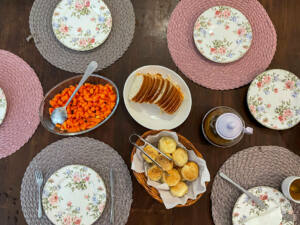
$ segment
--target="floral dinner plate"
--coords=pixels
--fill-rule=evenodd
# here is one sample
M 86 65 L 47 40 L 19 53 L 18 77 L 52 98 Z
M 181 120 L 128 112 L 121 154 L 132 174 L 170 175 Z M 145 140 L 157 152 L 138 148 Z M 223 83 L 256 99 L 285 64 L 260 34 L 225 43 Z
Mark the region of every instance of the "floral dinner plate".
M 241 12 L 234 8 L 226 6 L 217 6 L 210 8 L 201 14 L 194 25 L 194 41 L 197 48 L 203 56 L 217 63 L 227 63 L 235 61 L 241 58 L 247 52 L 251 45 L 252 39 L 252 29 L 250 24 L 246 17 Z
M 277 224 L 273 225 L 294 225 L 294 216 L 293 209 L 289 201 L 284 197 L 282 193 L 277 190 L 273 188 L 264 186 L 256 187 L 247 190 L 251 193 L 263 200 L 267 208 L 262 210 L 255 206 L 250 198 L 248 198 L 246 194 L 242 194 L 237 201 L 235 205 L 232 213 L 232 217 L 233 225 L 241 225 L 250 224 L 250 220 L 252 219 L 252 221 L 259 216 L 264 216 L 273 209 L 272 222 Z M 280 210 L 276 211 L 279 215 L 281 210 L 281 216 L 274 214 L 274 207 L 280 208 Z
M 56 37 L 62 44 L 71 49 L 80 51 L 84 51 L 93 49 L 97 47 L 103 43 L 108 37 L 112 27 L 112 18 L 111 13 L 109 9 L 105 3 L 101 0 L 62 0 L 57 6 L 54 11 L 52 19 L 52 26 L 54 33 Z
M 104 209 L 106 202 L 106 189 L 103 181 L 99 175 L 93 170 L 85 166 L 79 165 L 72 165 L 61 168 L 57 171 L 49 178 L 44 187 L 42 197 L 42 202 L 45 213 L 51 222 L 56 225 L 64 225 L 68 224 L 77 225 L 91 225 L 100 217 Z
M 292 73 L 281 69 L 274 69 L 265 72 L 257 76 L 252 82 L 248 90 L 247 101 L 249 109 L 251 113 L 259 123 L 271 129 L 280 130 L 288 129 L 298 124 L 300 120 L 300 79 Z
M 5 95 L 2 89 L 0 87 L 0 123 L 1 125 L 5 117 L 7 109 L 7 103 Z

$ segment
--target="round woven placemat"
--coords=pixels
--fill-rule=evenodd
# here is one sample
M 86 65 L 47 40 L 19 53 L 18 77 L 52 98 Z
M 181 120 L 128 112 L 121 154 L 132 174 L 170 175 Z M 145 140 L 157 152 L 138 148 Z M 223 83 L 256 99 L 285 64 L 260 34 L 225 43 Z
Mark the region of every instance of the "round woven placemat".
M 3 122 L 0 126 L 0 158 L 6 157 L 18 150 L 32 137 L 40 121 L 39 118 L 39 107 L 43 97 L 43 90 L 40 81 L 32 68 L 21 58 L 7 51 L 0 50 L 0 86 L 3 90 L 6 96 L 7 102 L 7 112 Z
M 114 173 L 115 195 L 114 199 L 115 205 L 115 221 L 114 225 L 123 225 L 127 223 L 132 201 L 132 183 L 129 171 L 125 163 L 120 155 L 116 151 L 106 144 L 94 139 L 85 137 L 81 138 L 75 137 L 77 138 L 66 138 L 51 144 L 44 149 L 35 157 L 33 159 L 26 170 L 22 181 L 20 198 L 23 213 L 27 223 L 30 225 L 37 225 L 41 224 L 46 225 L 50 225 L 52 224 L 44 213 L 42 219 L 38 219 L 37 215 L 38 201 L 37 188 L 35 182 L 35 178 L 34 173 L 37 169 L 41 170 L 44 176 L 44 182 L 57 170 L 67 165 L 76 164 L 86 165 L 96 171 L 103 178 L 107 191 L 107 201 L 104 212 L 99 219 L 94 223 L 97 225 L 110 224 L 110 209 L 111 205 L 110 190 L 110 168 L 114 168 Z
M 300 157 L 292 152 L 284 148 L 276 146 L 262 146 L 260 147 L 252 147 L 237 153 L 229 158 L 222 166 L 219 171 L 224 173 L 233 180 L 240 184 L 242 186 L 247 189 L 258 186 L 269 186 L 281 191 L 281 183 L 286 177 L 294 175 L 296 176 L 300 176 Z M 212 214 L 215 225 L 232 225 L 232 211 L 236 201 L 242 193 L 229 183 L 223 180 L 220 176 L 216 175 L 213 184 L 211 196 L 212 206 Z M 300 225 L 300 205 L 292 203 L 296 220 L 295 225 Z
M 135 16 L 133 7 L 130 0 L 105 0 L 105 2 L 111 11 L 113 24 L 111 33 L 106 41 L 100 46 L 92 50 L 81 52 L 69 49 L 61 44 L 56 38 L 52 29 L 52 17 L 54 9 L 60 0 L 35 0 L 32 7 L 29 20 L 30 30 L 35 42 L 36 47 L 47 61 L 53 65 L 63 70 L 78 73 L 84 72 L 89 62 L 94 60 L 98 62 L 98 70 L 104 69 L 112 64 L 122 56 L 129 46 L 133 38 L 135 27 Z
M 195 82 L 205 87 L 218 90 L 224 90 L 237 88 L 248 83 L 258 74 L 264 71 L 269 65 L 275 53 L 277 42 L 276 32 L 272 23 L 267 13 L 261 4 L 256 0 L 200 0 L 181 0 L 178 4 L 171 16 L 168 26 L 167 38 L 168 42 L 168 47 L 173 60 L 180 70 L 188 77 Z M 220 64 L 210 61 L 201 55 L 194 44 L 193 35 L 194 25 L 199 15 L 209 8 L 217 5 L 224 5 L 233 7 L 241 11 L 248 19 L 252 26 L 253 36 L 252 45 L 246 54 L 239 60 L 235 62 L 226 64 Z

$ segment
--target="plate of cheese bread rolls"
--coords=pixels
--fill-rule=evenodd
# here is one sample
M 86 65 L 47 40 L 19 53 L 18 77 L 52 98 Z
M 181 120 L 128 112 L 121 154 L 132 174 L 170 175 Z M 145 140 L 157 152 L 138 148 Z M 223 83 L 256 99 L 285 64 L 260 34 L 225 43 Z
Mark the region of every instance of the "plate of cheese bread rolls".
M 177 133 L 179 145 L 176 140 L 169 136 L 160 136 L 156 144 L 143 141 L 149 136 L 169 131 L 158 131 L 150 130 L 143 134 L 135 143 L 136 147 L 133 148 L 131 156 L 131 161 L 133 161 L 136 151 L 140 151 L 141 147 L 146 154 L 142 153 L 142 160 L 144 160 L 145 168 L 145 173 L 139 173 L 133 170 L 134 175 L 138 181 L 152 197 L 161 203 L 163 203 L 163 201 L 158 190 L 154 187 L 149 185 L 149 180 L 161 184 L 166 184 L 171 195 L 176 198 L 181 198 L 187 195 L 192 182 L 194 182 L 200 175 L 199 173 L 200 169 L 197 163 L 192 160 L 189 156 L 188 151 L 193 151 L 196 156 L 203 159 L 202 155 L 189 140 Z M 179 204 L 174 207 L 183 207 L 191 205 L 198 201 L 201 198 L 202 194 L 198 194 L 196 199 L 188 199 L 185 205 Z M 165 157 L 166 154 L 169 158 Z M 184 148 L 180 146 L 184 145 Z

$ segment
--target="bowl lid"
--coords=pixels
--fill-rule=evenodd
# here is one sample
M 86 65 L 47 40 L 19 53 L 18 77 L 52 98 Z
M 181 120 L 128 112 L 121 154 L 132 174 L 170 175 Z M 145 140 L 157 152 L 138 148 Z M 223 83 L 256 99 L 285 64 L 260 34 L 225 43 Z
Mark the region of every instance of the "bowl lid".
M 242 132 L 244 127 L 243 122 L 240 117 L 233 113 L 225 113 L 221 115 L 220 115 L 217 120 L 216 123 L 216 130 L 219 136 L 227 140 L 232 140 L 238 137 Z

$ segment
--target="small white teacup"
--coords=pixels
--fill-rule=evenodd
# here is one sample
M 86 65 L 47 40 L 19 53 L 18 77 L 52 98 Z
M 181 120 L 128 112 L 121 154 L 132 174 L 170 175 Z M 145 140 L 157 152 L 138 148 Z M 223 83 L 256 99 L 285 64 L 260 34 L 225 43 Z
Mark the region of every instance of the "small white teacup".
M 283 181 L 281 186 L 283 194 L 290 200 L 297 203 L 300 203 L 300 177 L 295 176 L 292 176 L 288 177 Z

